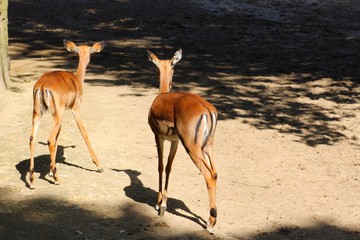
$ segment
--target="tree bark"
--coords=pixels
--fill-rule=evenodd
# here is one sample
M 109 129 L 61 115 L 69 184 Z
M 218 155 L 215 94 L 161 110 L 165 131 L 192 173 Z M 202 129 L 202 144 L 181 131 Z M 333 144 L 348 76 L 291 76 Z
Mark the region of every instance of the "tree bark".
M 0 92 L 4 91 L 10 87 L 9 67 L 10 67 L 8 52 L 8 0 L 0 0 Z

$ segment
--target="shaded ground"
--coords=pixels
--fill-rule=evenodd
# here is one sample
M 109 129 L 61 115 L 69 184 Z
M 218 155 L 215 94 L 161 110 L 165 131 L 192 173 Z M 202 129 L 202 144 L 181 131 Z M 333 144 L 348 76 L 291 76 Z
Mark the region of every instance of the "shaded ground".
M 0 158 L 4 165 L 0 169 L 0 239 L 36 239 L 40 236 L 58 239 L 162 239 L 359 239 L 360 223 L 359 142 L 360 130 L 359 93 L 360 3 L 356 1 L 288 1 L 284 0 L 268 1 L 159 1 L 89 1 L 11 0 L 9 6 L 9 25 L 11 65 L 11 76 L 16 90 L 4 94 L 0 103 Z M 146 47 L 162 57 L 169 59 L 178 48 L 183 48 L 183 58 L 176 68 L 173 87 L 175 91 L 189 91 L 201 94 L 218 108 L 220 116 L 215 145 L 215 154 L 219 174 L 218 195 L 219 220 L 216 226 L 217 235 L 211 236 L 203 231 L 208 213 L 207 193 L 205 183 L 182 148 L 177 155 L 170 184 L 169 213 L 163 218 L 157 217 L 153 208 L 156 197 L 157 181 L 156 150 L 151 131 L 146 122 L 148 109 L 157 92 L 157 73 L 153 65 L 147 61 Z M 88 69 L 82 113 L 94 149 L 105 168 L 103 175 L 95 172 L 88 153 L 70 113 L 65 116 L 58 154 L 58 167 L 62 185 L 55 186 L 46 174 L 49 158 L 46 143 L 52 124 L 50 117 L 45 115 L 40 131 L 36 151 L 37 190 L 30 192 L 26 178 L 29 161 L 28 138 L 31 120 L 31 88 L 41 73 L 55 69 L 76 69 L 77 58 L 63 49 L 62 38 L 88 44 L 103 39 L 107 44 L 103 52 L 93 56 Z

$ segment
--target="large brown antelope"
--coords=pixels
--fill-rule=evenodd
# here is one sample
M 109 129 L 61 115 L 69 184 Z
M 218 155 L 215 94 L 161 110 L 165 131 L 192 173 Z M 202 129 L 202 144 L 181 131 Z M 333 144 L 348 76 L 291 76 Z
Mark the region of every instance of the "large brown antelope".
M 79 61 L 77 70 L 75 74 L 67 71 L 54 71 L 43 74 L 35 84 L 33 90 L 33 106 L 32 127 L 30 139 L 30 165 L 29 169 L 30 177 L 30 188 L 34 190 L 34 145 L 35 139 L 40 123 L 40 119 L 45 111 L 49 110 L 53 117 L 55 123 L 50 135 L 48 142 L 51 162 L 49 175 L 54 177 L 55 184 L 61 183 L 56 168 L 56 154 L 58 143 L 57 141 L 60 133 L 64 112 L 67 109 L 71 109 L 75 120 L 89 150 L 92 160 L 97 167 L 99 172 L 102 172 L 103 170 L 90 144 L 86 130 L 80 116 L 79 111 L 83 95 L 83 85 L 87 66 L 90 61 L 90 55 L 96 52 L 100 52 L 104 46 L 104 42 L 97 42 L 91 47 L 83 45 L 78 47 L 71 41 L 63 40 L 65 49 L 77 53 L 79 57 Z
M 148 51 L 149 60 L 154 63 L 159 70 L 160 76 L 160 89 L 159 93 L 153 102 L 148 115 L 148 122 L 155 136 L 158 156 L 159 189 L 156 207 L 161 217 L 166 210 L 168 185 L 172 165 L 177 149 L 179 140 L 181 141 L 187 152 L 192 160 L 204 177 L 207 185 L 209 200 L 210 216 L 208 221 L 207 230 L 212 233 L 216 222 L 217 210 L 215 200 L 217 175 L 212 156 L 213 143 L 218 114 L 216 108 L 206 100 L 197 95 L 183 92 L 170 92 L 175 65 L 182 58 L 182 51 L 180 48 L 175 54 L 171 60 L 160 60 L 153 52 Z M 166 172 L 165 189 L 162 188 L 162 176 L 164 168 L 163 159 L 163 148 L 165 139 L 171 142 L 170 150 L 165 171 Z

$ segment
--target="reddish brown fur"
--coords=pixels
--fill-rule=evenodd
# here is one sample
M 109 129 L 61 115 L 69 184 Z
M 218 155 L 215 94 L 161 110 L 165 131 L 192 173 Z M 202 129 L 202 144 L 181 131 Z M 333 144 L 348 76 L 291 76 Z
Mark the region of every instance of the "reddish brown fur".
M 64 45 L 67 50 L 76 52 L 79 56 L 79 63 L 77 71 L 75 74 L 67 71 L 55 71 L 46 73 L 41 76 L 39 80 L 35 83 L 33 91 L 34 104 L 32 122 L 32 129 L 30 139 L 30 165 L 29 169 L 30 175 L 30 188 L 34 189 L 34 142 L 39 126 L 41 118 L 45 110 L 49 110 L 53 117 L 55 123 L 49 138 L 48 143 L 51 161 L 49 174 L 54 176 L 55 184 L 59 184 L 59 179 L 56 168 L 56 160 L 57 140 L 60 133 L 63 116 L 65 109 L 71 109 L 79 129 L 86 143 L 93 161 L 101 173 L 103 171 L 91 146 L 84 126 L 80 117 L 79 110 L 82 99 L 83 91 L 83 84 L 87 66 L 90 60 L 90 54 L 101 51 L 104 46 L 104 42 L 95 43 L 92 47 L 84 46 L 77 46 L 72 42 L 64 40 Z
M 179 50 L 171 60 L 160 60 L 153 53 L 149 52 L 149 58 L 158 68 L 160 72 L 160 92 L 153 102 L 149 112 L 148 122 L 155 136 L 158 154 L 159 186 L 157 205 L 160 214 L 162 215 L 166 208 L 168 182 L 172 164 L 175 156 L 179 140 L 180 139 L 189 155 L 204 177 L 207 185 L 209 197 L 209 209 L 210 215 L 208 223 L 208 229 L 211 233 L 216 222 L 217 214 L 215 200 L 216 182 L 217 174 L 212 157 L 212 149 L 218 112 L 215 107 L 207 101 L 197 95 L 183 92 L 170 92 L 174 66 L 181 58 L 181 50 Z M 172 141 L 166 169 L 165 189 L 162 188 L 163 158 L 163 148 L 164 140 Z

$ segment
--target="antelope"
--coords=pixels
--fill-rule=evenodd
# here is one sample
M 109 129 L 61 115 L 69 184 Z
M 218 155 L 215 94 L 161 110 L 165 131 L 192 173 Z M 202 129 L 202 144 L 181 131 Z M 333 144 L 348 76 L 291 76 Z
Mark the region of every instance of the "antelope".
M 158 158 L 159 188 L 157 202 L 155 207 L 159 215 L 163 216 L 167 206 L 169 178 L 173 161 L 176 154 L 179 141 L 180 140 L 188 154 L 205 179 L 208 191 L 210 214 L 207 224 L 207 230 L 213 234 L 213 228 L 216 223 L 217 213 L 217 209 L 215 201 L 217 173 L 215 167 L 212 157 L 213 143 L 218 114 L 216 108 L 206 100 L 197 95 L 183 92 L 170 92 L 172 85 L 172 81 L 175 65 L 182 57 L 182 51 L 180 48 L 170 60 L 161 60 L 153 53 L 147 49 L 149 60 L 155 64 L 159 71 L 160 75 L 160 83 L 159 92 L 153 102 L 149 111 L 148 122 L 155 136 Z M 165 140 L 171 142 L 169 154 L 165 171 L 166 173 L 165 186 L 164 190 L 162 187 L 163 182 L 162 177 L 164 168 L 163 159 L 163 149 Z
M 29 168 L 30 178 L 30 189 L 34 189 L 34 143 L 43 113 L 47 110 L 51 113 L 55 123 L 47 143 L 49 149 L 51 161 L 49 175 L 53 177 L 56 185 L 60 184 L 60 180 L 56 168 L 56 155 L 58 143 L 57 141 L 60 133 L 64 112 L 67 109 L 71 109 L 75 120 L 90 153 L 92 160 L 97 167 L 99 172 L 104 172 L 90 144 L 90 142 L 79 112 L 83 96 L 83 85 L 86 72 L 86 68 L 90 61 L 90 54 L 102 51 L 105 43 L 102 41 L 96 43 L 91 47 L 85 45 L 79 46 L 72 42 L 67 40 L 63 40 L 64 46 L 66 50 L 77 53 L 79 57 L 79 61 L 77 70 L 75 74 L 67 71 L 54 71 L 43 74 L 34 85 L 33 92 L 33 104 L 32 127 L 30 139 L 30 164 Z

